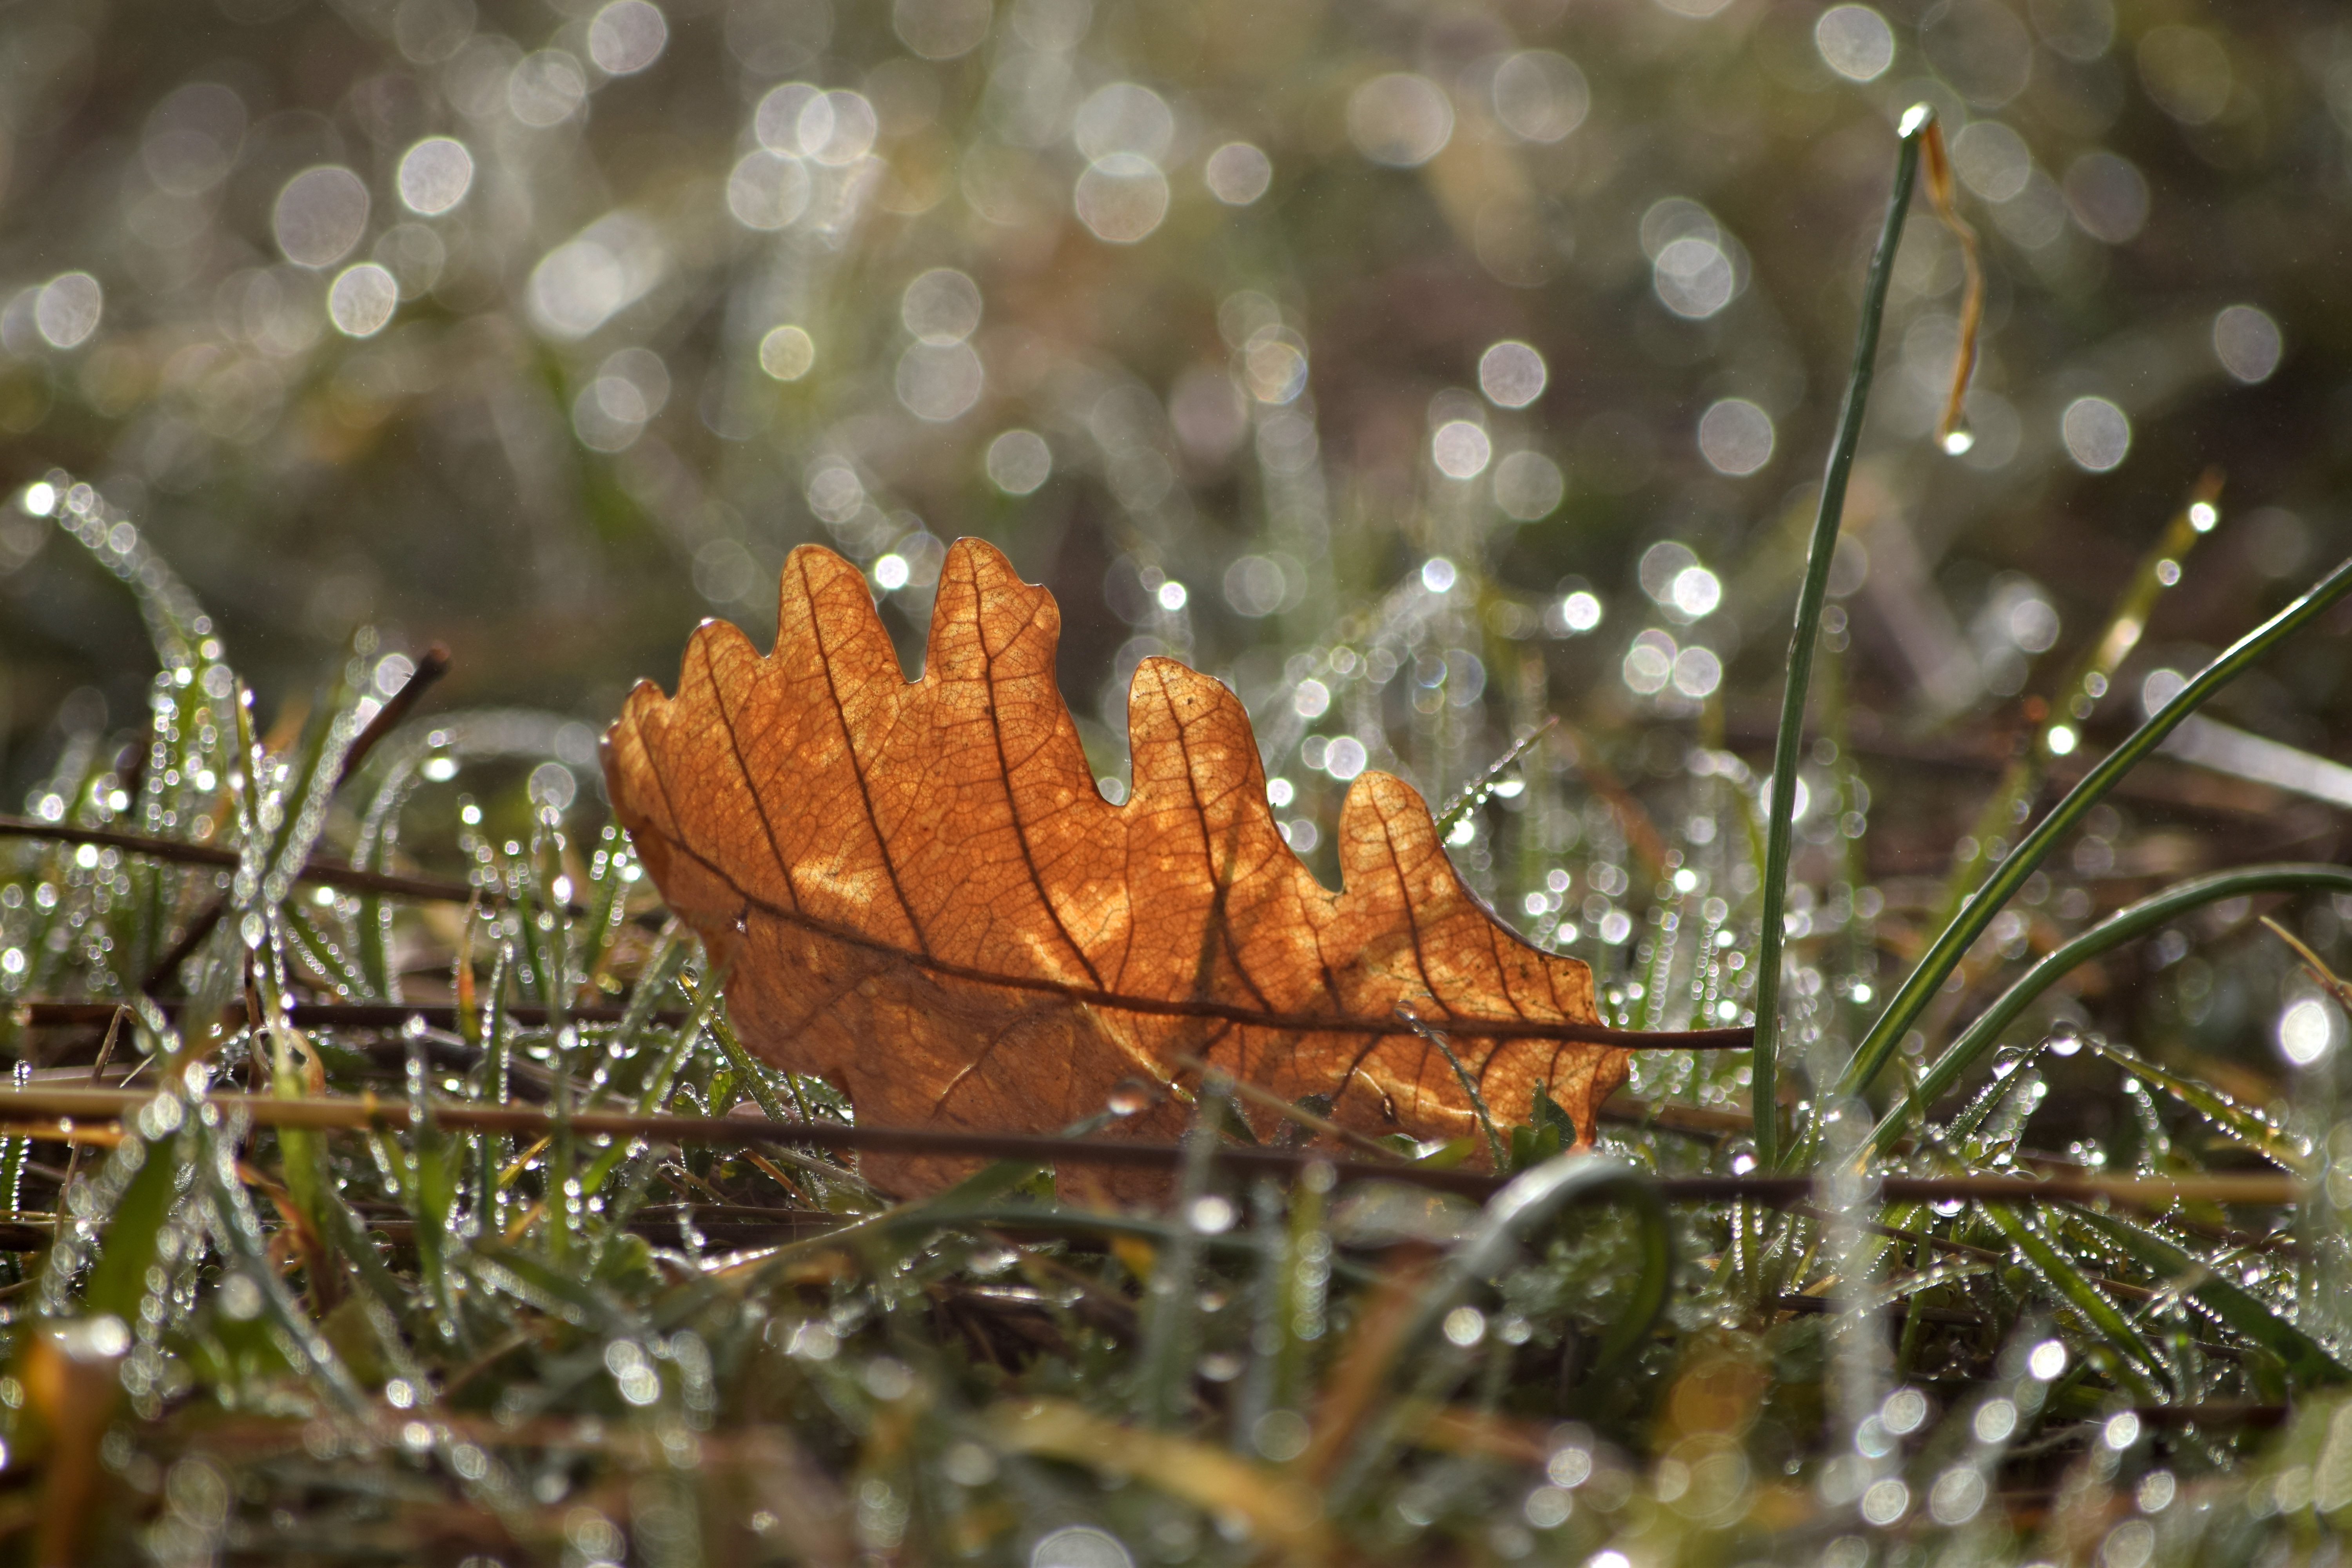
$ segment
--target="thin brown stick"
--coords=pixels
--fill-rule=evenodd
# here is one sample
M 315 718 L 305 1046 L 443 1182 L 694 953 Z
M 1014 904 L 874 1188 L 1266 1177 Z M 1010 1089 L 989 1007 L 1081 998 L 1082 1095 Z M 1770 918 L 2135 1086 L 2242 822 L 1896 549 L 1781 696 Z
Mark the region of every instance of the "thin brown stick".
M 455 1032 L 465 1009 L 450 1005 L 299 1003 L 281 1016 L 294 1027 L 401 1028 L 415 1019 L 430 1028 Z M 68 1027 L 103 1025 L 115 1014 L 115 1004 L 37 1002 L 19 1005 L 16 1014 L 20 1026 L 31 1027 Z M 624 1006 L 568 1007 L 562 1015 L 565 1022 L 589 1024 L 617 1023 L 626 1015 Z M 545 1006 L 517 1005 L 507 1008 L 508 1018 L 523 1027 L 539 1026 L 551 1023 L 554 1013 Z M 650 1021 L 674 1026 L 687 1020 L 686 1011 L 656 1010 Z M 168 1016 L 177 1016 L 186 1005 L 181 1001 L 165 1001 L 156 1004 Z
M 2260 921 L 2294 952 L 2312 979 L 2328 992 L 2341 1006 L 2352 1007 L 2352 985 L 2340 977 L 2308 946 L 2274 919 L 2265 914 Z
M 422 653 L 402 689 L 389 698 L 347 750 L 337 776 L 338 784 L 356 773 L 377 745 L 409 717 L 423 696 L 450 668 L 451 656 L 447 647 L 436 641 Z
M 196 916 L 180 939 L 152 967 L 142 983 L 142 994 L 152 996 L 168 986 L 177 975 L 182 966 L 211 935 L 226 906 L 226 896 L 215 897 Z
M 107 829 L 84 828 L 15 816 L 0 816 L 0 837 L 40 838 L 72 845 L 93 845 L 171 861 L 233 870 L 242 863 L 241 852 L 226 847 Z M 376 892 L 437 901 L 466 902 L 478 895 L 488 901 L 504 901 L 504 896 L 493 889 L 479 889 L 457 881 L 369 871 L 330 859 L 313 858 L 303 867 L 297 880 L 362 892 Z
M 733 1117 L 693 1117 L 577 1111 L 565 1120 L 574 1134 L 730 1147 L 803 1145 L 971 1159 L 1068 1162 L 1172 1170 L 1184 1155 L 1178 1144 L 1119 1140 L 1084 1140 L 821 1122 L 776 1123 Z M 1879 1187 L 1887 1201 L 2108 1201 L 2162 1207 L 2183 1200 L 2275 1206 L 2303 1201 L 2305 1185 L 2292 1177 L 2254 1175 L 2162 1178 L 2087 1174 L 2038 1180 L 2001 1176 L 1886 1177 Z M 247 1116 L 255 1124 L 331 1130 L 403 1130 L 412 1125 L 408 1103 L 364 1097 L 288 1099 L 218 1094 L 204 1101 L 225 1114 Z M 1219 1163 L 1242 1172 L 1290 1174 L 1323 1163 L 1346 1179 L 1395 1181 L 1486 1197 L 1509 1180 L 1492 1173 L 1331 1161 L 1310 1152 L 1227 1145 L 1213 1154 Z M 0 1090 L 0 1126 L 52 1127 L 81 1121 L 114 1122 L 152 1102 L 150 1094 L 105 1089 L 29 1088 Z M 1662 1177 L 1655 1184 L 1666 1197 L 1696 1201 L 1745 1200 L 1779 1205 L 1806 1201 L 1816 1189 L 1809 1176 L 1723 1176 Z M 426 1114 L 439 1127 L 538 1136 L 553 1132 L 559 1118 L 535 1107 L 438 1102 Z
M 1953 174 L 1940 122 L 1931 120 L 1926 130 L 1922 146 L 1926 187 L 1935 212 L 1960 246 L 1964 264 L 1965 282 L 1958 327 L 1958 343 L 1950 386 L 1937 433 L 1937 443 L 1948 452 L 1964 451 L 1972 442 L 1963 418 L 1963 401 L 1978 359 L 1985 295 L 1985 285 L 1978 236 L 1958 211 Z
M 1382 1162 L 1402 1162 L 1404 1156 L 1364 1134 L 1312 1113 L 1256 1085 L 1231 1078 L 1231 1087 L 1237 1095 L 1314 1132 L 1334 1138 Z M 1188 1054 L 1179 1054 L 1172 1060 L 1204 1075 L 1217 1070 L 1202 1058 Z
M 100 1086 L 101 1075 L 115 1048 L 123 1021 L 130 1015 L 127 1007 L 118 1005 L 113 1009 L 105 1036 L 89 1077 L 89 1083 L 93 1088 Z M 66 1204 L 79 1163 L 81 1145 L 77 1142 L 71 1146 L 67 1165 L 59 1183 L 58 1200 L 52 1241 L 61 1241 L 67 1219 Z

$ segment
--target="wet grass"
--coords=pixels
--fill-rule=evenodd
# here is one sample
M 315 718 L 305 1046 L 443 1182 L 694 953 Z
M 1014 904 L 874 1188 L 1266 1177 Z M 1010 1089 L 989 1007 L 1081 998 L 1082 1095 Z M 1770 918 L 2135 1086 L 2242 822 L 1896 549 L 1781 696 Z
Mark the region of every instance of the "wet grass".
M 719 984 L 551 740 L 418 703 L 430 671 L 362 636 L 316 700 L 267 725 L 202 609 L 100 494 L 60 475 L 11 503 L 88 546 L 144 612 L 159 663 L 144 730 L 75 734 L 0 847 L 0 1019 L 21 1092 L 0 1153 L 6 1548 L 30 1562 L 1034 1563 L 1444 1561 L 1660 1563 L 2098 1561 L 2116 1568 L 2302 1551 L 2352 1505 L 2344 1162 L 2326 959 L 2253 929 L 2257 912 L 2339 909 L 2352 873 L 2315 863 L 2232 867 L 2140 893 L 2107 914 L 2048 857 L 2084 841 L 2116 785 L 2207 697 L 2352 591 L 2349 565 L 2253 628 L 2110 748 L 2011 846 L 1972 842 L 1946 907 L 1890 900 L 1866 875 L 1867 798 L 1843 725 L 1828 584 L 1884 292 L 1881 265 L 1804 578 L 1771 776 L 1811 780 L 1809 809 L 1704 736 L 1665 777 L 1620 784 L 1592 742 L 1536 723 L 1447 810 L 1448 830 L 1533 939 L 1591 957 L 1613 1019 L 1654 1030 L 1763 1016 L 1754 1062 L 1684 1055 L 1646 1061 L 1598 1151 L 1573 1152 L 1561 1118 L 1491 1130 L 1502 1184 L 1483 1200 L 1421 1180 L 1486 1148 L 1402 1150 L 1396 1180 L 1308 1157 L 1292 1168 L 1224 1161 L 1226 1088 L 1209 1084 L 1158 1212 L 1093 1202 L 1083 1160 L 1003 1159 L 935 1199 L 895 1204 L 858 1177 L 847 1109 L 825 1084 L 770 1072 L 733 1036 Z M 2299 1073 L 2291 1110 L 2102 1035 L 2080 1002 L 2088 977 L 2176 937 L 2294 997 L 2278 1027 Z M 1984 820 L 2022 828 L 2047 773 L 2082 743 L 2037 729 L 2031 771 L 1995 782 Z M 1409 584 L 1327 648 L 1375 645 L 1454 582 Z M 1897 237 L 1917 140 L 1906 141 L 1881 261 Z M 2107 635 L 2057 696 L 2119 668 Z M 2146 624 L 2153 568 L 2109 619 Z M 2051 1100 L 2093 1081 L 2105 1121 Z M 131 1091 L 78 1117 L 60 1090 Z M 776 1131 L 718 1138 L 686 1118 Z M 1804 728 L 1817 656 L 1822 735 Z

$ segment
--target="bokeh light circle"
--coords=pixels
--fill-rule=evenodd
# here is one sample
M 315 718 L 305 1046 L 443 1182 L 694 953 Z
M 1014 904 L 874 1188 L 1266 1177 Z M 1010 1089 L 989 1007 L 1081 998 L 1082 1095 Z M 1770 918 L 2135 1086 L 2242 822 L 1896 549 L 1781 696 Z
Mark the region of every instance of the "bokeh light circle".
M 1412 73 L 1390 73 L 1363 83 L 1350 95 L 1346 112 L 1347 132 L 1359 151 L 1370 161 L 1393 167 L 1417 167 L 1436 155 L 1450 142 L 1454 127 L 1454 110 L 1443 90 L 1426 77 Z
M 1747 399 L 1731 398 L 1717 401 L 1703 415 L 1696 432 L 1701 455 L 1712 468 L 1727 476 L 1741 477 L 1755 473 L 1769 461 L 1775 447 L 1775 427 L 1768 412 Z
M 2074 462 L 2088 472 L 2107 472 L 2124 462 L 2131 446 L 2132 433 L 2129 418 L 2117 405 L 2102 397 L 2085 396 L 2074 399 L 2061 417 L 2061 435 L 2064 447 Z
M 1514 408 L 1525 407 L 1541 395 L 1548 382 L 1548 368 L 1540 353 L 1522 341 L 1506 340 L 1489 346 L 1479 362 L 1479 385 L 1486 397 L 1500 407 Z
M 418 216 L 431 216 L 446 213 L 462 202 L 471 187 L 475 171 L 473 157 L 464 143 L 453 138 L 436 136 L 416 142 L 403 155 L 395 180 L 404 205 Z
M 1098 238 L 1108 243 L 1126 245 L 1139 242 L 1159 227 L 1167 212 L 1171 194 L 1164 174 L 1150 159 L 1136 153 L 1115 153 L 1090 164 L 1079 176 L 1073 195 L 1073 206 L 1082 223 Z
M 383 267 L 371 261 L 348 268 L 337 276 L 328 293 L 329 317 L 340 332 L 356 338 L 372 337 L 389 321 L 399 302 L 400 288 L 393 274 Z
M 325 268 L 342 259 L 358 244 L 365 229 L 372 204 L 365 184 L 350 169 L 338 165 L 321 165 L 299 173 L 282 189 L 273 209 L 272 232 L 286 259 L 304 268 Z

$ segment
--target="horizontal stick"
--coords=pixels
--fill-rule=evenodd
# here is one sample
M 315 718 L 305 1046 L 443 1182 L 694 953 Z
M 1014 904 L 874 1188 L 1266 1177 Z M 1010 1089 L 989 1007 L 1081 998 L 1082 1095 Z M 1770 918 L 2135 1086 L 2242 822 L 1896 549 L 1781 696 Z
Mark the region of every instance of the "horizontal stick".
M 1670 1031 L 1627 1031 L 1595 1023 L 1539 1023 L 1520 1019 L 1431 1018 L 1360 1019 L 1271 1014 L 1215 1003 L 1141 999 L 1052 983 L 1028 981 L 920 959 L 885 947 L 884 951 L 955 977 L 1063 995 L 1081 1003 L 1161 1016 L 1215 1017 L 1282 1028 L 1403 1035 L 1431 1027 L 1475 1038 L 1554 1038 L 1647 1049 L 1747 1049 L 1754 1037 L 1749 1027 L 1701 1028 Z M 18 817 L 0 816 L 0 837 L 42 837 L 63 843 L 91 844 L 184 862 L 233 869 L 242 862 L 236 850 L 110 830 L 78 828 Z M 444 901 L 504 904 L 506 895 L 457 882 L 364 871 L 334 861 L 308 861 L 299 879 L 356 890 Z M 454 1027 L 454 1009 L 399 1009 L 386 1006 L 367 1016 L 314 1017 L 307 1027 L 341 1021 L 353 1027 L 397 1026 L 413 1015 L 424 1015 L 435 1027 Z M 50 1025 L 104 1021 L 110 1008 L 96 1014 L 29 1014 L 29 1022 Z M 827 934 L 874 947 L 851 933 L 831 930 Z M 578 918 L 587 911 L 575 904 L 565 912 Z M 584 1011 L 572 1016 L 590 1022 Z
M 1574 1030 L 1571 1038 L 1591 1038 L 1632 1048 L 1739 1048 L 1748 1038 L 1748 1029 L 1650 1032 L 1578 1025 L 1530 1026 L 1515 1021 L 1448 1020 L 1449 1031 L 1467 1036 L 1516 1037 L 1531 1034 L 1537 1027 Z M 418 1018 L 429 1028 L 458 1029 L 460 1009 L 451 1005 L 298 1003 L 283 1016 L 295 1027 L 399 1028 Z M 101 1026 L 111 1020 L 117 1005 L 105 1002 L 39 1002 L 20 1004 L 16 1014 L 23 1026 Z M 581 1023 L 620 1022 L 626 1010 L 614 1005 L 567 1009 L 564 1021 Z M 509 1005 L 507 1017 L 524 1026 L 542 1026 L 553 1020 L 552 1009 L 533 1005 Z M 672 1026 L 684 1022 L 688 1015 L 678 1009 L 655 1013 L 649 1021 Z M 171 1000 L 157 1005 L 173 1014 L 182 1004 Z M 1729 1130 L 1708 1121 L 1703 1129 L 1710 1131 Z M 1723 1113 L 1697 1112 L 1702 1118 Z
M 451 1005 L 299 1003 L 281 1016 L 297 1029 L 334 1027 L 398 1029 L 418 1019 L 427 1027 L 448 1031 L 459 1028 L 461 1009 Z M 101 1026 L 111 1021 L 119 1005 L 107 1002 L 38 1002 L 20 1004 L 16 1012 L 21 1026 L 37 1027 Z M 626 1015 L 625 1006 L 599 1005 L 567 1009 L 562 1016 L 566 1022 L 588 1024 L 617 1023 Z M 554 1019 L 553 1010 L 541 1005 L 510 1005 L 504 1009 L 505 1016 L 520 1026 L 542 1026 Z M 688 1016 L 684 1010 L 664 1009 L 652 1014 L 650 1022 L 671 1026 L 685 1022 Z M 176 1016 L 186 1005 L 173 999 L 155 1003 L 167 1016 Z
M 233 848 L 106 829 L 81 828 L 16 816 L 0 816 L 0 837 L 40 838 L 61 843 L 110 847 L 162 859 L 233 870 L 242 863 L 242 853 Z M 452 880 L 368 871 L 336 861 L 314 858 L 303 867 L 299 880 L 361 892 L 374 892 L 431 900 L 464 903 L 478 897 L 487 904 L 504 904 L 505 894 Z
M 579 1111 L 567 1118 L 575 1134 L 721 1146 L 796 1145 L 978 1160 L 1013 1160 L 1173 1169 L 1183 1156 L 1176 1143 L 760 1120 Z M 2036 1180 L 2007 1176 L 1887 1177 L 1878 1184 L 1885 1201 L 2111 1201 L 2159 1208 L 2183 1200 L 2278 1206 L 2302 1201 L 2304 1184 L 2288 1176 L 2226 1175 L 2168 1178 L 2074 1175 Z M 1219 1163 L 1241 1172 L 1294 1174 L 1308 1165 L 1328 1164 L 1343 1179 L 1400 1182 L 1484 1198 L 1509 1180 L 1489 1173 L 1330 1160 L 1314 1152 L 1226 1145 L 1214 1152 Z M 322 1130 L 407 1129 L 413 1121 L 406 1102 L 362 1097 L 292 1099 L 226 1094 L 207 1097 L 205 1103 L 258 1124 Z M 153 1094 L 109 1089 L 0 1089 L 0 1125 L 115 1121 L 150 1104 Z M 1752 1175 L 1662 1177 L 1655 1185 L 1667 1197 L 1694 1201 L 1747 1201 L 1780 1205 L 1812 1200 L 1817 1185 L 1810 1177 Z M 430 1121 L 441 1128 L 540 1136 L 554 1132 L 565 1121 L 539 1107 L 438 1101 L 429 1107 Z

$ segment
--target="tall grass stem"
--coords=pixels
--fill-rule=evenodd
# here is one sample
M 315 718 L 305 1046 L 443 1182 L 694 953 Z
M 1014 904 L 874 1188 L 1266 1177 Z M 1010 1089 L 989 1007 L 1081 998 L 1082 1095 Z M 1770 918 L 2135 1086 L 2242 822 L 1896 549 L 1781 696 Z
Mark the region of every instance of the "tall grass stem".
M 1785 936 L 1784 913 L 1792 843 L 1795 788 L 1813 658 L 1850 478 L 1867 406 L 1894 264 L 1919 166 L 1921 140 L 1934 117 L 1924 106 L 1907 112 L 1903 121 L 1895 174 L 1879 240 L 1868 273 L 1854 354 L 1837 429 L 1826 467 L 1790 647 L 1782 702 L 1775 741 L 1761 892 L 1762 914 L 1751 1079 L 1759 1162 L 1767 1170 L 1780 1163 L 1778 1028 Z

